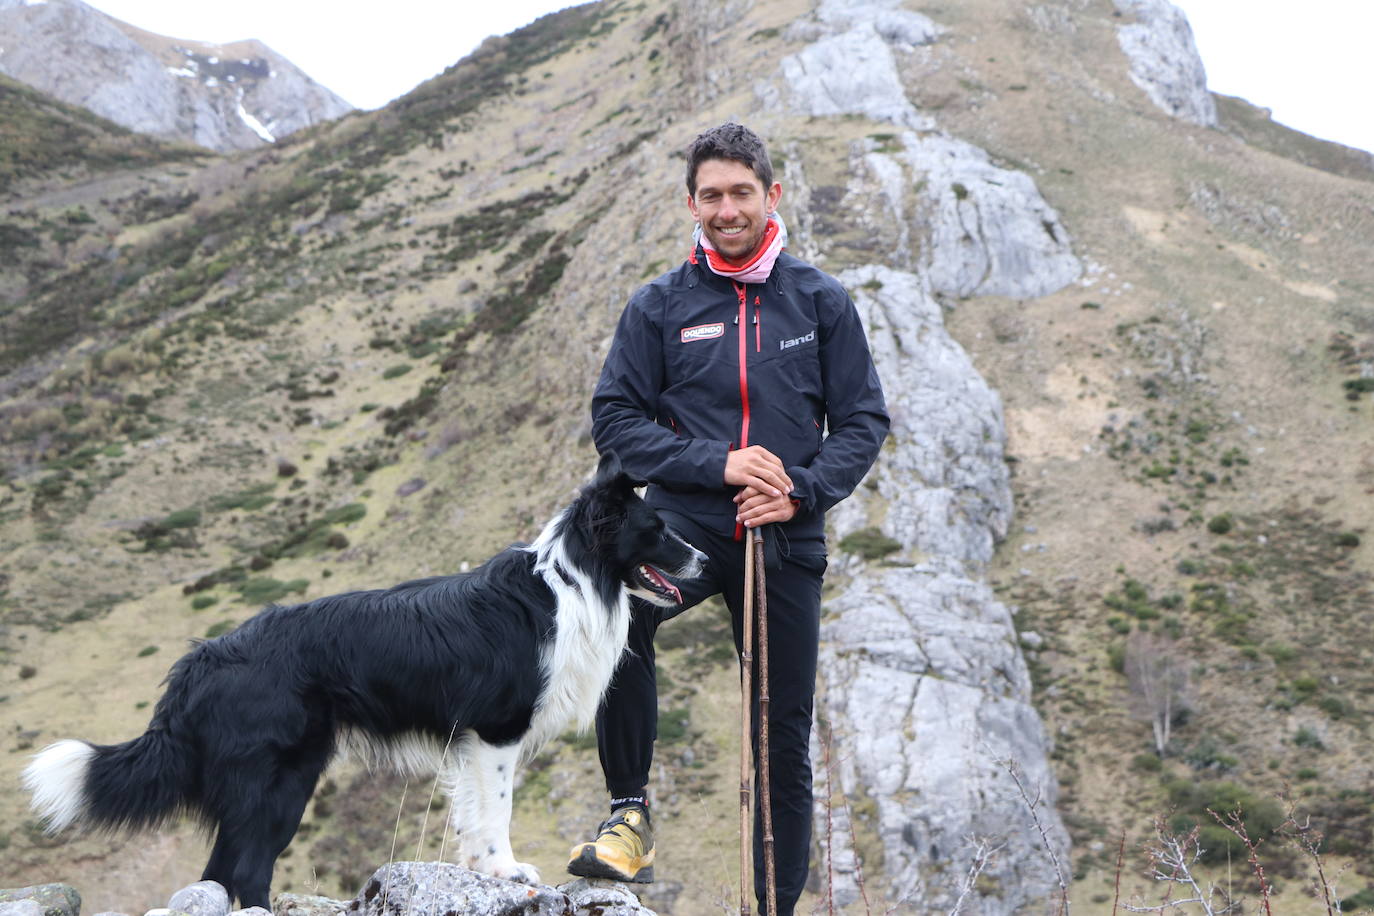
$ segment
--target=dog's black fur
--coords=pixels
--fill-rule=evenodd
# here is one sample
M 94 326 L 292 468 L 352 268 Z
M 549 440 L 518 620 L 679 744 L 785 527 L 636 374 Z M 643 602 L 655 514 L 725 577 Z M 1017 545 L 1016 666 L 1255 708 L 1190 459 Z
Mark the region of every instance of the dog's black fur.
M 534 869 L 514 861 L 509 844 L 510 788 L 517 759 L 577 719 L 585 727 L 593 715 L 626 639 L 630 593 L 665 606 L 682 600 L 663 575 L 696 576 L 702 556 L 674 534 L 634 492 L 634 483 L 610 456 L 602 461 L 596 477 L 532 545 L 508 548 L 471 573 L 416 580 L 386 590 L 354 592 L 262 611 L 230 634 L 200 643 L 174 665 L 147 732 L 116 746 L 62 740 L 39 754 L 24 774 L 35 807 L 54 831 L 74 822 L 105 828 L 150 828 L 181 812 L 198 817 L 216 834 L 203 878 L 219 882 L 246 906 L 270 907 L 269 886 L 275 860 L 293 837 L 318 778 L 344 738 L 362 744 L 381 760 L 446 769 L 462 854 L 470 866 L 516 880 L 537 881 Z

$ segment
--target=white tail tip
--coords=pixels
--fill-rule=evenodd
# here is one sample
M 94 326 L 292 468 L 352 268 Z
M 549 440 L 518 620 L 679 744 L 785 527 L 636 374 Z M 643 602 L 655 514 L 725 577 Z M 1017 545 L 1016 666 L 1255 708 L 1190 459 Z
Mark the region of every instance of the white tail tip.
M 46 831 L 55 833 L 70 825 L 80 817 L 87 805 L 85 785 L 90 763 L 96 752 L 94 747 L 82 741 L 68 739 L 51 744 L 35 756 L 22 775 L 23 786 L 33 795 L 29 807 L 46 822 Z

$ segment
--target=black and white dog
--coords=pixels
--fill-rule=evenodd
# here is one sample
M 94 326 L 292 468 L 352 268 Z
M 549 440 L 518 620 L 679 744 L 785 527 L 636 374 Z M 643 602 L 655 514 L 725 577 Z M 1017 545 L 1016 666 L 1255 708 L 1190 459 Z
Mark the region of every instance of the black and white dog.
M 34 807 L 54 832 L 74 823 L 107 828 L 149 828 L 183 811 L 201 819 L 216 836 L 203 878 L 219 882 L 244 905 L 270 908 L 269 887 L 275 860 L 293 837 L 318 778 L 341 742 L 361 743 L 381 761 L 411 769 L 428 767 L 443 774 L 463 864 L 496 876 L 534 884 L 538 873 L 513 857 L 509 835 L 514 770 L 521 760 L 572 723 L 589 725 L 627 641 L 631 594 L 663 607 L 677 605 L 682 595 L 664 576 L 699 576 L 704 556 L 672 532 L 641 498 L 613 455 L 602 459 L 594 481 L 528 546 L 511 546 L 471 573 L 411 581 L 386 590 L 351 592 L 293 606 L 270 606 L 231 633 L 199 644 L 175 664 L 146 733 L 120 745 L 97 745 L 77 740 L 58 741 L 38 754 L 23 774 Z

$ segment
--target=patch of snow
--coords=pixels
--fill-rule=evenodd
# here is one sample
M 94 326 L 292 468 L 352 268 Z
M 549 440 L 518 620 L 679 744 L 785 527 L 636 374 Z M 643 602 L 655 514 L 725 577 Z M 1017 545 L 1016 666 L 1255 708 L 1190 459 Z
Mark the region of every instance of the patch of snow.
M 46 5 L 47 0 L 24 0 L 24 6 L 39 6 Z
M 187 68 L 180 68 L 166 67 L 165 69 L 169 74 L 180 77 L 193 78 L 197 76 L 197 74 L 194 70 Z
M 205 78 L 203 85 L 207 88 L 216 88 L 219 84 L 218 80 L 212 76 Z
M 244 108 L 241 93 L 237 106 L 237 113 L 241 120 L 261 138 L 268 143 L 275 143 L 276 138 L 261 122 Z

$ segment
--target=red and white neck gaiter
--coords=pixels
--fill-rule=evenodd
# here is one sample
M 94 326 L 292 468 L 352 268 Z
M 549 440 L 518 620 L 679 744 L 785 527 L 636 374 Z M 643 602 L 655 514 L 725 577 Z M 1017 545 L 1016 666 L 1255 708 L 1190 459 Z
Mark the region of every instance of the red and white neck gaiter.
M 779 253 L 784 249 L 786 241 L 786 231 L 780 217 L 775 212 L 768 219 L 763 237 L 757 250 L 745 264 L 737 266 L 728 263 L 724 260 L 698 225 L 694 233 L 694 243 L 699 241 L 705 253 L 708 267 L 716 274 L 741 283 L 761 283 L 768 278 Z

